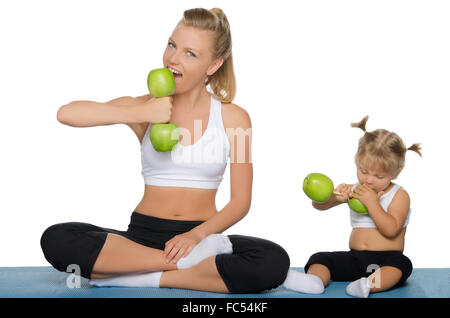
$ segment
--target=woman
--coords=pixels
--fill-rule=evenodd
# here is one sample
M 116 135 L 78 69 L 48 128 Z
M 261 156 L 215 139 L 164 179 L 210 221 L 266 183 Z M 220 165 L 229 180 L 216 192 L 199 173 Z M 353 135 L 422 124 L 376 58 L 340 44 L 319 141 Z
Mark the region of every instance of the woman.
M 176 88 L 171 97 L 153 98 L 149 95 L 137 97 L 121 97 L 105 103 L 86 101 L 75 101 L 61 107 L 58 113 L 58 120 L 67 125 L 81 127 L 126 123 L 135 133 L 141 144 L 142 168 L 145 184 L 144 196 L 134 211 L 127 231 L 119 231 L 77 222 L 57 224 L 48 228 L 42 235 L 41 244 L 45 257 L 57 269 L 64 272 L 69 264 L 79 264 L 82 277 L 90 278 L 90 284 L 97 286 L 153 286 L 191 289 L 227 293 L 245 293 L 258 292 L 277 287 L 285 280 L 289 266 L 289 256 L 279 245 L 266 240 L 247 236 L 219 234 L 243 218 L 250 209 L 253 173 L 250 153 L 251 123 L 248 112 L 231 102 L 235 94 L 235 81 L 231 50 L 231 35 L 228 21 L 221 9 L 187 9 L 170 37 L 163 58 L 163 64 L 175 74 Z M 152 124 L 169 121 L 181 127 L 181 140 L 170 153 L 158 153 L 152 148 L 148 135 Z M 215 206 L 215 195 L 230 157 L 231 199 L 219 213 Z

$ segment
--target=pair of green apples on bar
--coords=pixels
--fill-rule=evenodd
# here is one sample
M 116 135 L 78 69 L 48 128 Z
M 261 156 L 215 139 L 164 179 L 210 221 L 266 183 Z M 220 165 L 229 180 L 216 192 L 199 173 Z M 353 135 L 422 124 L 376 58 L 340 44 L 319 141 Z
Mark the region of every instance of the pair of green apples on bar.
M 149 136 L 151 142 L 155 150 L 159 152 L 164 152 L 171 151 L 179 141 L 179 127 L 173 123 L 158 123 L 152 125 Z M 173 73 L 167 68 L 162 68 L 158 69 L 155 69 L 149 72 L 147 80 L 148 89 L 153 97 L 157 98 L 169 96 L 175 89 L 175 79 Z
M 319 202 L 326 202 L 331 196 L 334 192 L 334 186 L 332 180 L 327 176 L 323 174 L 319 173 L 309 173 L 305 178 L 303 182 L 303 190 L 308 197 L 314 201 Z M 352 210 L 358 213 L 364 214 L 368 214 L 368 209 L 359 199 L 355 198 L 349 198 L 347 203 Z

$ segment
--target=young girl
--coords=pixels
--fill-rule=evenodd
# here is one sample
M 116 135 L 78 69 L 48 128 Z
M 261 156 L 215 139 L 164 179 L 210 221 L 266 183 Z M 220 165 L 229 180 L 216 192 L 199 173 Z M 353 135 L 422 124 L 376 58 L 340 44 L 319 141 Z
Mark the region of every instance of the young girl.
M 346 291 L 351 296 L 367 298 L 370 292 L 379 292 L 387 290 L 406 281 L 412 271 L 412 263 L 403 253 L 405 236 L 410 214 L 410 199 L 407 191 L 391 181 L 396 179 L 404 166 L 406 151 L 411 150 L 421 155 L 419 144 L 414 144 L 407 149 L 402 140 L 396 133 L 381 128 L 368 133 L 365 128 L 368 116 L 361 121 L 350 126 L 360 128 L 366 133 L 360 138 L 355 160 L 357 171 L 358 183 L 354 185 L 348 184 L 340 184 L 328 201 L 323 203 L 313 202 L 313 206 L 319 210 L 326 210 L 346 202 L 351 196 L 358 199 L 368 208 L 368 213 L 360 214 L 350 209 L 350 219 L 353 229 L 350 236 L 350 251 L 322 252 L 312 255 L 305 266 L 305 274 L 290 270 L 284 286 L 288 288 L 307 293 L 322 293 L 330 280 L 337 281 L 354 281 L 347 286 Z

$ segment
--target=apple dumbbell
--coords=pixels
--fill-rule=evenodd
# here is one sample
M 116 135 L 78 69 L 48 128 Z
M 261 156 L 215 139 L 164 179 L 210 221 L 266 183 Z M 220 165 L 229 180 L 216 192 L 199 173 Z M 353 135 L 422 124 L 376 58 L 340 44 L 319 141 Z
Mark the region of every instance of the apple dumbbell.
M 341 194 L 334 191 L 334 186 L 332 180 L 327 176 L 323 174 L 319 173 L 309 173 L 305 178 L 303 182 L 303 191 L 308 197 L 314 201 L 322 203 L 327 201 L 333 193 L 338 194 Z M 359 199 L 355 198 L 349 198 L 347 202 L 349 207 L 355 212 L 364 214 L 369 212 L 367 208 Z
M 155 150 L 159 152 L 164 152 L 171 151 L 178 142 L 179 140 L 179 127 L 173 123 L 160 123 L 156 124 L 153 124 L 149 135 L 150 140 Z M 175 90 L 175 81 L 173 73 L 168 68 L 161 68 L 159 69 L 155 69 L 149 72 L 147 79 L 148 88 L 152 96 L 156 97 L 156 98 L 168 96 Z

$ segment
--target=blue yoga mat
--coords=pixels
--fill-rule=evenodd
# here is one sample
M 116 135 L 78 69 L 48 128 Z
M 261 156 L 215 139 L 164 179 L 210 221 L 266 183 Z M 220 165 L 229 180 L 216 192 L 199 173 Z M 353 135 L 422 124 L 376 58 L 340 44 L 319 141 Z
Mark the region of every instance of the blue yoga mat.
M 87 279 L 81 278 L 77 287 L 76 280 L 70 280 L 69 273 L 60 272 L 51 267 L 0 267 L 0 297 L 5 298 L 107 298 L 225 298 L 229 297 L 236 298 L 342 298 L 350 297 L 344 292 L 348 282 L 331 282 L 323 294 L 313 295 L 298 293 L 281 287 L 256 294 L 227 294 L 197 291 L 184 289 L 166 288 L 155 288 L 93 287 L 89 285 Z M 370 298 L 428 298 L 450 298 L 450 268 L 416 268 L 403 286 L 381 293 L 370 294 Z M 303 272 L 303 268 L 291 268 L 298 271 Z M 69 289 L 71 285 L 75 287 Z M 69 286 L 67 282 L 69 277 Z

